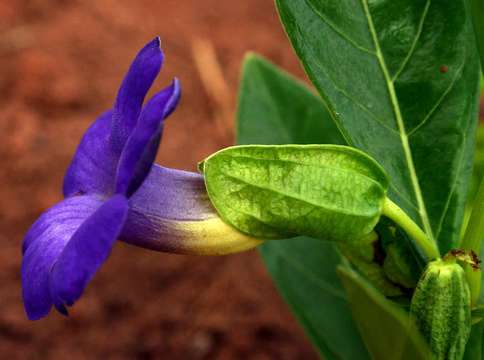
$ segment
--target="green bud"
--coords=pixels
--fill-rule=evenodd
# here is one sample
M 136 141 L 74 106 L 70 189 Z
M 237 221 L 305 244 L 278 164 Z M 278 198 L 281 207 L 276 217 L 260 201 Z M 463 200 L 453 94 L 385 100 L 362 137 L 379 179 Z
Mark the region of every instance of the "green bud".
M 461 266 L 453 259 L 438 260 L 430 263 L 419 281 L 411 302 L 410 313 L 422 335 L 427 341 L 432 352 L 434 360 L 459 360 L 463 358 L 466 344 L 470 334 L 471 324 L 471 316 L 470 293 L 464 272 Z

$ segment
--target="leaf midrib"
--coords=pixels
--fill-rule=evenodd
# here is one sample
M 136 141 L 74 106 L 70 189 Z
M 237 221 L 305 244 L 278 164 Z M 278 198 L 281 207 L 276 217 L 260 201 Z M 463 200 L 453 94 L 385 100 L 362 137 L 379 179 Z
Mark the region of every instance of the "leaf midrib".
M 372 16 L 369 9 L 368 0 L 361 0 L 371 35 L 375 48 L 378 61 L 385 80 L 395 116 L 406 161 L 407 166 L 410 176 L 418 207 L 418 211 L 424 227 L 425 231 L 430 238 L 435 241 L 432 231 L 428 214 L 426 209 L 416 171 L 405 127 L 393 81 L 392 81 L 383 55 L 373 22 Z
M 263 190 L 270 191 L 279 195 L 283 196 L 302 202 L 315 208 L 322 209 L 329 212 L 333 212 L 346 215 L 351 216 L 358 218 L 371 218 L 377 215 L 376 213 L 371 213 L 365 214 L 364 212 L 358 213 L 352 211 L 344 210 L 339 207 L 332 207 L 325 204 L 318 204 L 307 199 L 305 199 L 294 194 L 284 193 L 277 189 L 273 188 L 269 186 L 264 186 L 259 184 L 255 184 L 245 179 L 220 171 L 227 178 L 232 179 L 232 180 L 254 188 Z M 238 191 L 234 191 L 229 194 L 237 192 Z

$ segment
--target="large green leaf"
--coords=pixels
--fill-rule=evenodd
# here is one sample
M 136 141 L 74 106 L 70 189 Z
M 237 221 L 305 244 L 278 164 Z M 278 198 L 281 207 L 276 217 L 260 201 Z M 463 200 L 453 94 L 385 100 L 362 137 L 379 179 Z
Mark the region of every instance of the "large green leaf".
M 357 359 L 366 360 L 370 358 L 352 317 L 346 293 L 335 270 L 342 260 L 341 256 L 331 243 L 306 237 L 300 237 L 291 239 L 274 241 L 267 241 L 261 248 L 261 253 L 268 269 L 273 277 L 280 292 L 291 307 L 294 313 L 303 326 L 316 347 L 325 360 L 350 360 Z
M 360 150 L 340 145 L 292 145 L 245 145 L 226 148 L 211 155 L 200 164 L 205 180 L 207 191 L 211 201 L 224 221 L 246 234 L 263 239 L 278 239 L 301 235 L 311 236 L 319 239 L 343 242 L 356 242 L 373 231 L 381 216 L 388 186 L 388 177 L 379 164 Z
M 466 346 L 466 350 L 464 360 L 479 360 L 484 359 L 484 355 L 483 342 L 482 340 L 484 335 L 484 323 L 482 321 L 472 326 L 472 328 L 470 337 Z
M 341 261 L 341 256 L 331 243 L 304 237 L 294 239 L 270 241 L 261 246 L 261 254 L 277 286 L 320 353 L 327 360 L 366 360 L 370 358 L 353 320 L 344 290 L 336 272 L 336 267 Z M 343 143 L 342 138 L 320 99 L 298 81 L 273 66 L 259 57 L 251 56 L 245 60 L 238 107 L 237 142 L 241 144 L 328 143 Z
M 471 0 L 472 4 L 472 11 L 474 23 L 474 27 L 477 39 L 479 50 L 480 52 L 481 66 L 484 70 L 484 0 Z
M 261 57 L 254 54 L 250 54 L 245 57 L 238 107 L 237 140 L 238 144 L 321 144 L 324 139 L 326 143 L 347 145 L 336 126 L 320 97 L 299 80 L 289 74 L 278 69 Z
M 439 1 L 417 0 L 276 0 L 280 15 L 290 39 L 310 78 L 316 86 L 349 144 L 362 149 L 376 159 L 387 170 L 392 182 L 389 196 L 431 235 L 438 240 L 442 253 L 456 245 L 459 238 L 471 169 L 475 127 L 477 118 L 478 74 L 478 60 L 468 0 Z
M 468 206 L 468 215 L 470 215 L 471 210 L 478 191 L 480 181 L 484 178 L 484 126 L 478 126 L 477 137 L 475 155 L 473 173 L 473 182 L 469 193 Z M 480 295 L 478 301 L 479 304 L 484 304 L 484 275 L 481 278 L 481 290 Z M 481 243 L 480 254 L 480 258 L 484 260 L 484 247 Z
M 431 359 L 429 349 L 424 340 L 420 335 L 404 310 L 387 299 L 369 283 L 356 272 L 345 266 L 338 266 L 338 272 L 342 279 L 347 292 L 353 315 L 360 329 L 371 356 L 375 360 L 402 360 L 406 359 L 419 360 Z

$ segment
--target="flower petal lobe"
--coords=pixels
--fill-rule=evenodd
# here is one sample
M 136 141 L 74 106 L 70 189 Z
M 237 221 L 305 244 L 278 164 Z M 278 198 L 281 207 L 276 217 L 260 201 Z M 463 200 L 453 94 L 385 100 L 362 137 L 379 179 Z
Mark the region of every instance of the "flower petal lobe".
M 50 293 L 54 303 L 58 309 L 65 305 L 72 306 L 77 299 L 81 296 L 86 286 L 100 266 L 106 261 L 117 238 L 124 224 L 128 211 L 128 201 L 123 195 L 116 195 L 107 201 L 80 226 L 66 245 L 52 269 L 50 277 Z
M 124 194 L 129 197 L 137 190 L 148 174 L 151 168 L 157 152 L 162 134 L 163 128 L 163 121 L 174 109 L 178 103 L 180 98 L 180 82 L 175 78 L 171 85 L 154 96 L 145 106 L 136 127 L 133 131 L 126 144 L 120 159 L 118 166 L 116 178 L 116 188 L 115 193 Z
M 80 143 L 65 175 L 63 187 L 63 193 L 66 197 L 83 194 L 106 194 L 112 192 L 114 184 L 114 177 L 119 157 L 115 153 L 110 144 L 109 140 L 111 131 L 112 111 L 110 110 L 102 114 L 88 129 L 82 138 Z
M 32 226 L 26 236 L 23 244 L 24 252 L 21 274 L 22 280 L 22 290 L 25 309 L 29 319 L 36 320 L 48 314 L 53 303 L 49 292 L 49 278 L 52 267 L 72 236 L 85 220 L 91 216 L 103 203 L 100 199 L 94 196 L 77 196 L 62 201 L 45 212 Z
M 145 96 L 152 85 L 161 68 L 164 56 L 160 48 L 160 39 L 157 37 L 143 47 L 133 61 L 119 89 L 113 110 L 113 115 L 112 134 L 111 139 L 114 150 L 120 154 L 129 136 L 136 125 L 142 106 Z

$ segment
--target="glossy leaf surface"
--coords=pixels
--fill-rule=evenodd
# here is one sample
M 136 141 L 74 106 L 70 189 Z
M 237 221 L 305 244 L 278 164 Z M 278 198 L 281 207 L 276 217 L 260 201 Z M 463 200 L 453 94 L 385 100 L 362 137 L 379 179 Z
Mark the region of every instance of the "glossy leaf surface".
M 430 234 L 437 239 L 442 253 L 458 243 L 472 163 L 472 154 L 477 113 L 478 61 L 469 7 L 464 0 L 447 1 L 383 0 L 276 0 L 280 15 L 290 39 L 308 74 L 327 104 L 332 117 L 337 121 L 348 144 L 364 150 L 384 167 L 392 180 L 390 197 Z

